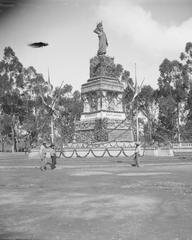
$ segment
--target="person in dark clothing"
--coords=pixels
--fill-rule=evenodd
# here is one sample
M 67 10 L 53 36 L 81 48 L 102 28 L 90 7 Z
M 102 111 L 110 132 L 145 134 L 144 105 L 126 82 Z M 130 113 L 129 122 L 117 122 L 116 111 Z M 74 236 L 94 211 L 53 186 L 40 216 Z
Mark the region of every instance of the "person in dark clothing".
M 51 144 L 50 148 L 51 146 L 50 154 L 52 163 L 51 161 L 51 169 L 57 168 L 56 167 L 56 157 L 57 159 L 56 154 L 55 145 L 53 144 Z
M 132 166 L 139 167 L 139 162 L 140 148 L 140 144 L 137 142 L 135 145 L 134 160 L 134 164 L 133 162 Z

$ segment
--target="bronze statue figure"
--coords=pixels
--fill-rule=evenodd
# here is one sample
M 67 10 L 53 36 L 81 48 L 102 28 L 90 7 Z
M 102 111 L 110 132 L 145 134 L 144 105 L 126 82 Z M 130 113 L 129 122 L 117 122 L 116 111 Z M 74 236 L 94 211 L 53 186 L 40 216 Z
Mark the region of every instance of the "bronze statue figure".
M 99 41 L 99 48 L 97 52 L 97 54 L 98 56 L 103 55 L 107 54 L 106 53 L 106 49 L 108 45 L 108 43 L 106 35 L 104 31 L 103 32 L 103 27 L 102 22 L 99 22 L 97 25 L 95 30 L 93 31 L 98 35 Z

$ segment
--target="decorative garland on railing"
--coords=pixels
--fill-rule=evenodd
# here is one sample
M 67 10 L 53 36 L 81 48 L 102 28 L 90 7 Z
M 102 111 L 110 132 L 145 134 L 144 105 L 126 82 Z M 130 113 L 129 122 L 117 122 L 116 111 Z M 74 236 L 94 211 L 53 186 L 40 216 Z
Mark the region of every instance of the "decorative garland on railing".
M 79 158 L 86 158 L 92 150 L 93 149 L 89 149 L 89 151 L 83 156 L 79 155 L 76 149 L 75 148 L 76 156 Z
M 109 157 L 115 158 L 120 156 L 122 153 L 125 157 L 130 158 L 132 158 L 134 154 L 134 153 L 131 155 L 127 155 L 123 147 L 121 147 L 119 151 L 115 156 L 111 154 L 109 149 L 107 148 L 104 149 L 102 154 L 98 156 L 98 155 L 95 154 L 93 149 L 89 149 L 86 154 L 82 156 L 82 155 L 78 153 L 77 149 L 73 149 L 73 150 L 70 156 L 67 156 L 65 153 L 65 151 L 60 151 L 58 155 L 57 154 L 57 158 L 60 158 L 62 156 L 65 158 L 72 158 L 76 153 L 76 157 L 79 158 L 86 158 L 90 153 L 96 158 L 103 158 L 105 155 L 107 153 Z M 141 155 L 142 158 L 144 155 L 145 149 L 143 151 L 143 155 Z M 117 151 L 116 149 L 115 151 Z

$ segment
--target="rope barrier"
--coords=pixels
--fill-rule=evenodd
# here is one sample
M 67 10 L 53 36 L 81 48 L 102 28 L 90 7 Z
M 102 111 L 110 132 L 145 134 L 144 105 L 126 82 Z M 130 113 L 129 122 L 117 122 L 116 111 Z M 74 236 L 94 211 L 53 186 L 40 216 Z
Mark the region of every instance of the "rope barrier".
M 89 151 L 87 152 L 88 153 L 83 156 L 79 155 L 76 149 L 74 151 L 76 152 L 76 156 L 80 158 L 85 158 L 90 154 L 91 150 L 90 148 Z
M 103 154 L 99 156 L 97 154 L 96 156 L 92 149 L 91 148 L 92 151 L 91 151 L 94 157 L 99 158 L 105 157 L 104 156 L 106 152 L 106 148 L 103 153 Z
M 75 150 L 74 152 L 74 149 L 71 155 L 72 156 L 66 156 L 62 150 L 61 155 L 63 155 L 63 157 L 68 158 L 72 158 L 74 154 Z
M 74 155 L 75 154 L 77 158 L 84 158 L 89 157 L 87 156 L 91 153 L 95 158 L 100 158 L 104 157 L 106 153 L 107 153 L 109 157 L 116 158 L 120 156 L 122 154 L 127 158 L 132 158 L 134 154 L 134 152 L 132 155 L 128 155 L 125 151 L 123 147 L 121 147 L 119 151 L 116 155 L 111 154 L 110 150 L 107 148 L 104 149 L 102 154 L 100 155 L 95 154 L 94 150 L 90 148 L 84 155 L 79 154 L 77 149 L 75 148 L 69 156 L 65 154 L 67 152 L 65 151 L 60 151 L 58 156 L 57 157 L 57 158 L 61 158 L 62 155 L 65 158 L 72 158 Z M 143 157 L 144 156 L 145 148 L 142 155 L 139 156 Z M 114 151 L 116 152 L 118 151 L 116 150 Z M 132 150 L 131 148 L 130 150 Z M 115 150 L 111 150 L 113 151 Z
M 109 156 L 112 157 L 119 157 L 120 153 L 121 155 L 122 150 L 122 148 L 116 156 L 112 155 L 111 154 L 108 149 L 106 149 Z

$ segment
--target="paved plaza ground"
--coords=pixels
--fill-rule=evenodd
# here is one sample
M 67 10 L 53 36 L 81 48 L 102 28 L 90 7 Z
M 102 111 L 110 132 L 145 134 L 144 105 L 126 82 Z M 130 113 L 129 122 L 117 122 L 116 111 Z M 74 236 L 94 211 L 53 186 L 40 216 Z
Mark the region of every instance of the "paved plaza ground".
M 36 240 L 138 240 L 142 239 L 151 240 L 192 240 L 192 157 L 186 157 L 162 158 L 143 157 L 140 169 L 131 167 L 129 159 L 124 158 L 82 159 L 58 159 L 57 169 L 41 172 L 39 168 L 39 163 L 37 159 L 27 160 L 24 154 L 0 154 L 0 240 L 14 239 L 27 240 L 31 239 Z

